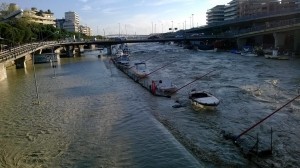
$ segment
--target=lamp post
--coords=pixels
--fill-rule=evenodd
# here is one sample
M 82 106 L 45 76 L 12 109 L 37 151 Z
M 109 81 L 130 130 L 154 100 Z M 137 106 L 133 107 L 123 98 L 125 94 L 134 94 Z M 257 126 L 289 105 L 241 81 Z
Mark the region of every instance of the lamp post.
M 56 55 L 55 56 L 54 49 L 54 45 L 52 48 L 52 56 L 50 62 L 51 60 L 51 65 L 54 71 L 54 75 L 53 78 L 56 78 L 56 71 L 55 70 L 57 66 L 55 62 L 55 59 L 54 59 Z
M 172 22 L 172 33 L 173 31 L 173 20 Z
M 120 36 L 120 23 L 118 23 L 119 25 L 119 38 Z
M 192 26 L 194 29 L 194 19 L 193 18 L 194 14 L 192 14 Z
M 0 44 L 0 52 L 2 52 L 2 46 L 3 46 L 1 42 Z M 0 40 L 4 40 L 4 38 L 0 37 Z
M 33 50 L 32 57 L 32 62 L 34 73 L 35 88 L 36 92 L 37 103 L 39 106 L 40 103 L 38 90 L 37 79 L 35 67 L 34 60 L 34 50 Z M 34 38 L 31 38 L 31 40 L 34 40 Z M 33 49 L 33 46 L 32 48 Z

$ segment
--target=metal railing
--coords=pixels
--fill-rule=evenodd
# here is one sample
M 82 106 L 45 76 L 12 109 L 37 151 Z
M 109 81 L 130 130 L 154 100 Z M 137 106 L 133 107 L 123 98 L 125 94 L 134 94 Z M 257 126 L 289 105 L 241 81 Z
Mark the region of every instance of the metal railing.
M 36 51 L 47 46 L 55 45 L 59 43 L 56 41 L 46 41 L 44 42 L 38 42 L 30 43 L 19 46 L 13 48 L 2 50 L 2 52 L 0 52 L 0 62 L 2 62 L 6 61 L 10 59 L 16 59 L 17 57 L 25 55 Z

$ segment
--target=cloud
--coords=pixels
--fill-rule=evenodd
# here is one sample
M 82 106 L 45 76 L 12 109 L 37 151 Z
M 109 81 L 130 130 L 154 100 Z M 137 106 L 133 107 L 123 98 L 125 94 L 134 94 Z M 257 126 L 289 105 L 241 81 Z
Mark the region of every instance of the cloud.
M 92 7 L 88 5 L 84 5 L 81 10 L 87 11 L 92 10 Z
M 88 2 L 88 0 L 79 0 L 79 1 L 84 3 Z
M 102 13 L 112 15 L 110 14 L 115 14 L 120 13 L 120 9 L 118 8 L 104 8 L 106 9 L 102 9 Z

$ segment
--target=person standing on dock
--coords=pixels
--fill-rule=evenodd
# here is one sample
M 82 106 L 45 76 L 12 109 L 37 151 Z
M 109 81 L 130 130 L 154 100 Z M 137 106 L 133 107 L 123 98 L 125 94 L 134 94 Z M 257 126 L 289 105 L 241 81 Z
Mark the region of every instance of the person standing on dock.
M 151 91 L 154 96 L 156 93 L 156 86 L 155 81 L 152 80 Z

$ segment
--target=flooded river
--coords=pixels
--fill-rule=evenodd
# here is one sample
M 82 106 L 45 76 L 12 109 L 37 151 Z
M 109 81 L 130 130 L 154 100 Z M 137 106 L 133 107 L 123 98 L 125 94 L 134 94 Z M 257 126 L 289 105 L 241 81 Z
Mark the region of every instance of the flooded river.
M 81 57 L 69 58 L 60 58 L 57 63 L 58 67 L 54 69 L 48 64 L 35 64 L 40 105 L 37 101 L 33 68 L 31 63 L 27 63 L 27 69 L 16 69 L 12 67 L 7 70 L 7 79 L 0 82 L 0 167 L 10 168 L 19 167 L 97 167 L 101 168 L 122 167 L 138 168 L 143 167 L 179 167 L 189 167 L 193 168 L 204 167 L 299 167 L 300 143 L 300 100 L 296 100 L 241 137 L 242 144 L 239 148 L 230 140 L 226 140 L 223 136 L 223 132 L 236 136 L 295 97 L 300 92 L 300 59 L 292 58 L 288 60 L 272 60 L 261 57 L 246 57 L 224 52 L 201 52 L 186 50 L 174 45 L 164 45 L 156 43 L 148 44 L 130 44 L 131 60 L 145 60 L 150 71 L 170 63 L 168 66 L 150 75 L 150 79 L 168 79 L 180 87 L 213 70 L 215 71 L 182 89 L 170 98 L 156 97 L 151 94 L 116 68 L 107 56 L 98 57 L 100 51 L 86 51 Z M 221 100 L 220 104 L 215 111 L 196 111 L 190 106 L 187 94 L 193 88 L 209 91 Z M 248 148 L 254 146 L 258 135 L 259 141 L 258 150 L 270 149 L 271 127 L 273 131 L 273 146 L 272 156 L 246 158 L 245 153 Z M 175 101 L 179 101 L 184 106 L 180 108 L 173 108 Z

